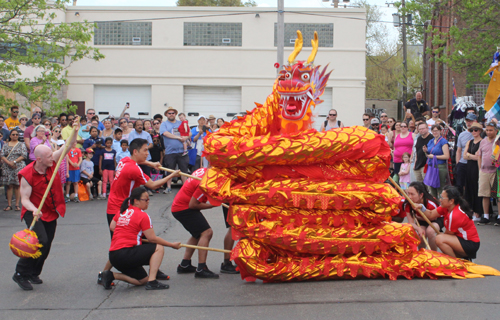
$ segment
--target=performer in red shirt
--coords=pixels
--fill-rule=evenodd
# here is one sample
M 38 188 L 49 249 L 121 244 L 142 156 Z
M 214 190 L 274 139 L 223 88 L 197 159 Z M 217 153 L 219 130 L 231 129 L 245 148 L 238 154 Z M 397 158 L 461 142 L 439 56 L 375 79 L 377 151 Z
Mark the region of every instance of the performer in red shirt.
M 152 163 L 146 160 L 149 154 L 148 141 L 139 137 L 130 142 L 129 149 L 131 156 L 123 158 L 118 164 L 116 168 L 114 180 L 109 194 L 107 208 L 107 219 L 109 226 L 116 214 L 120 213 L 120 208 L 124 200 L 129 197 L 133 189 L 143 185 L 148 188 L 153 190 L 158 188 L 174 177 L 179 177 L 179 171 L 171 174 L 157 181 L 152 181 L 148 176 L 144 174 L 138 164 L 145 164 L 159 169 L 160 163 Z M 157 278 L 161 280 L 167 280 L 170 278 L 167 275 L 160 271 Z M 111 270 L 112 266 L 108 259 L 103 271 L 107 271 Z M 99 272 L 97 284 L 102 283 L 101 277 L 103 272 Z M 110 229 L 111 237 L 113 237 L 113 233 Z
M 130 197 L 125 199 L 121 206 L 120 213 L 116 215 L 111 223 L 110 228 L 114 233 L 109 251 L 109 258 L 114 267 L 122 273 L 104 271 L 102 275 L 102 281 L 105 289 L 111 289 L 111 284 L 113 280 L 121 280 L 136 285 L 146 285 L 146 290 L 152 290 L 169 289 L 168 285 L 161 283 L 157 281 L 157 273 L 162 261 L 164 254 L 164 246 L 168 246 L 176 249 L 180 249 L 180 242 L 171 243 L 161 238 L 156 236 L 150 217 L 144 210 L 147 210 L 149 203 L 149 196 L 147 190 L 143 187 L 139 187 L 134 189 L 131 193 Z M 142 244 L 142 237 L 143 233 L 148 240 L 148 243 Z M 143 266 L 145 265 L 149 265 L 149 277 Z
M 32 284 L 40 284 L 44 282 L 38 277 L 41 274 L 44 263 L 48 256 L 55 234 L 58 216 L 64 217 L 66 208 L 61 181 L 58 172 L 53 172 L 60 157 L 65 157 L 67 153 L 63 153 L 64 147 L 54 152 L 48 147 L 44 145 L 40 145 L 35 148 L 34 153 L 36 160 L 25 167 L 17 174 L 20 181 L 20 190 L 22 206 L 21 219 L 25 221 L 26 225 L 30 227 L 35 215 L 39 218 L 35 224 L 33 230 L 37 235 L 40 243 L 42 245 L 40 257 L 35 259 L 27 258 L 23 258 L 19 259 L 13 279 L 23 290 L 33 290 Z M 38 207 L 47 188 L 49 182 L 54 173 L 56 177 L 45 201 L 40 213 L 36 214 Z M 79 126 L 79 120 L 75 119 L 73 123 L 74 130 L 78 130 Z M 71 145 L 76 141 L 77 135 L 75 134 L 70 141 L 65 142 Z
M 435 219 L 440 216 L 444 216 L 444 225 L 447 231 L 436 236 L 436 241 L 437 247 L 444 253 L 450 256 L 455 257 L 464 258 L 470 260 L 475 258 L 480 245 L 480 239 L 473 221 L 471 211 L 466 201 L 461 197 L 458 188 L 451 186 L 446 186 L 441 195 L 441 206 L 433 210 L 427 210 L 420 204 L 420 208 L 429 219 Z
M 200 181 L 195 179 L 188 178 L 180 190 L 176 195 L 173 202 L 171 210 L 173 215 L 184 227 L 191 235 L 186 244 L 208 247 L 213 234 L 212 229 L 200 210 L 209 209 L 215 207 L 208 203 L 207 198 L 199 187 Z M 206 265 L 207 250 L 198 250 L 198 269 L 191 264 L 191 258 L 195 250 L 187 247 L 185 253 L 182 263 L 178 265 L 177 273 L 195 273 L 195 278 L 207 278 L 218 279 L 219 275 L 210 271 Z M 193 176 L 202 177 L 206 172 L 208 168 L 201 168 L 193 172 Z
M 436 238 L 436 233 L 432 227 L 416 212 L 411 207 L 408 201 L 405 201 L 403 207 L 403 211 L 407 218 L 409 223 L 414 227 L 421 240 L 418 248 L 424 248 L 425 244 L 422 237 L 427 237 L 431 250 L 437 251 Z M 440 202 L 432 196 L 428 191 L 426 186 L 421 182 L 415 181 L 410 184 L 406 192 L 409 198 L 416 204 L 421 204 L 425 205 L 426 209 L 431 210 L 436 209 Z M 444 226 L 444 222 L 443 217 L 438 217 L 435 219 L 431 219 L 431 223 L 440 231 Z M 418 220 L 420 227 L 415 223 L 415 218 Z

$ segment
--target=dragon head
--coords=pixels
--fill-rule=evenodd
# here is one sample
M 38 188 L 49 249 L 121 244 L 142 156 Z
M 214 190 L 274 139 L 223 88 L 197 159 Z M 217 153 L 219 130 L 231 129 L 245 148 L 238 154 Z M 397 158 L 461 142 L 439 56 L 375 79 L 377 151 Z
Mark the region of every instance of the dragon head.
M 319 42 L 317 32 L 314 33 L 314 39 L 311 40 L 313 50 L 307 61 L 294 61 L 301 50 L 303 45 L 303 38 L 301 32 L 297 30 L 297 38 L 295 42 L 295 47 L 288 59 L 288 65 L 284 65 L 277 80 L 276 90 L 279 95 L 279 104 L 282 119 L 281 126 L 283 131 L 289 133 L 306 130 L 310 128 L 312 123 L 312 110 L 311 108 L 322 102 L 319 98 L 324 92 L 327 81 L 331 72 L 326 74 L 326 66 L 321 72 L 318 65 L 316 68 L 313 64 L 318 48 Z

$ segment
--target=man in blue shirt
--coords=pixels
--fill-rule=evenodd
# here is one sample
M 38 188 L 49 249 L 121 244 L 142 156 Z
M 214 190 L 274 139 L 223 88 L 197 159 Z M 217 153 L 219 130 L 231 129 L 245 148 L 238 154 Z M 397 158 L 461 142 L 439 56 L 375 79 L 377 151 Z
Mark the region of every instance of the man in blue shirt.
M 147 132 L 142 130 L 144 126 L 143 124 L 143 120 L 139 120 L 141 119 L 135 121 L 134 126 L 134 130 L 129 135 L 129 144 L 135 139 L 140 138 L 148 141 L 148 149 L 151 149 L 153 147 L 153 143 L 151 135 Z M 151 167 L 145 164 L 140 164 L 139 166 L 142 170 L 147 176 L 151 177 Z M 148 152 L 148 156 L 146 160 L 149 161 L 151 160 L 151 156 L 149 150 Z M 152 190 L 148 190 L 148 194 L 151 196 L 153 195 L 151 191 Z
M 188 137 L 181 137 L 178 129 L 182 122 L 175 119 L 179 111 L 170 106 L 164 113 L 167 118 L 167 120 L 162 123 L 160 127 L 160 133 L 163 138 L 165 149 L 164 166 L 170 169 L 176 169 L 176 165 L 184 173 L 188 173 L 189 158 L 187 156 L 183 156 L 184 151 L 183 142 L 190 138 Z M 171 180 L 168 180 L 167 185 L 167 189 L 165 189 L 164 193 L 171 193 Z M 185 182 L 186 178 L 181 176 L 182 181 Z
M 87 115 L 86 113 L 87 119 L 87 123 L 91 123 L 92 119 L 92 117 L 96 115 L 95 109 L 90 108 L 90 109 L 87 110 Z M 98 123 L 98 127 L 96 127 L 100 130 L 98 131 L 102 131 L 104 128 L 104 126 L 100 120 Z

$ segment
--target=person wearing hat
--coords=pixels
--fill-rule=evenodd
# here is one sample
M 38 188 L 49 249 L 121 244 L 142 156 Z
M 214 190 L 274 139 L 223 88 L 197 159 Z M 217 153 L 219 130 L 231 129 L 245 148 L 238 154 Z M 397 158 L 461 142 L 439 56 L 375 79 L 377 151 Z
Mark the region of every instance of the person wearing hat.
M 371 119 L 371 124 L 370 129 L 378 133 L 379 131 L 380 122 L 379 119 L 374 117 L 374 118 Z
M 486 136 L 480 143 L 478 153 L 478 160 L 479 174 L 478 187 L 479 187 L 477 196 L 482 198 L 483 216 L 478 223 L 478 225 L 485 225 L 490 224 L 490 205 L 491 191 L 493 189 L 496 175 L 496 166 L 492 160 L 492 156 L 496 135 L 497 137 L 497 124 L 491 121 L 485 124 L 485 130 Z
M 176 165 L 184 173 L 188 173 L 188 167 L 189 161 L 188 157 L 183 156 L 184 150 L 183 144 L 190 137 L 181 136 L 179 130 L 179 126 L 183 123 L 176 119 L 178 112 L 175 108 L 169 107 L 164 114 L 168 119 L 162 123 L 160 127 L 160 133 L 163 139 L 165 148 L 164 166 L 170 169 L 176 169 Z M 167 185 L 167 189 L 165 189 L 165 193 L 171 193 L 171 180 L 168 180 Z M 181 178 L 184 184 L 186 179 L 183 175 Z
M 5 120 L 5 124 L 7 127 L 7 128 L 9 131 L 20 125 L 20 121 L 18 120 L 19 108 L 18 106 L 12 106 L 10 109 L 10 117 L 6 119 Z
M 483 213 L 483 204 L 482 199 L 478 197 L 479 185 L 479 168 L 478 164 L 479 156 L 478 150 L 482 140 L 481 135 L 483 128 L 479 123 L 475 122 L 467 125 L 468 127 L 467 132 L 470 134 L 471 140 L 467 141 L 464 148 L 463 157 L 466 162 L 465 167 L 465 173 L 464 182 L 466 181 L 463 192 L 465 200 L 468 202 L 470 207 L 474 213 L 473 221 L 479 221 L 480 217 Z M 463 131 L 460 136 L 464 133 Z
M 19 118 L 20 124 L 14 128 L 19 132 L 19 139 L 17 139 L 21 142 L 24 142 L 24 133 L 27 127 L 26 124 L 28 120 L 27 116 L 24 114 L 22 114 Z
M 466 177 L 467 165 L 468 161 L 463 157 L 467 149 L 466 146 L 467 142 L 473 139 L 472 133 L 468 129 L 473 125 L 471 124 L 477 123 L 477 116 L 473 113 L 468 113 L 465 119 L 465 123 L 467 130 L 460 133 L 457 139 L 456 153 L 456 159 L 455 176 L 455 185 L 459 190 L 462 195 L 464 195 L 464 189 L 466 181 Z M 477 168 L 477 161 L 476 166 Z
M 431 127 L 431 132 L 434 138 L 429 141 L 427 145 L 422 148 L 426 154 L 427 160 L 427 166 L 432 166 L 434 156 L 437 160 L 437 165 L 439 170 L 439 174 L 440 186 L 437 188 L 429 186 L 429 190 L 432 195 L 436 198 L 440 195 L 447 181 L 448 175 L 448 168 L 447 161 L 450 156 L 449 146 L 447 140 L 441 136 L 442 127 L 438 124 L 436 124 Z
M 211 127 L 212 127 L 213 124 L 215 124 L 216 119 L 214 115 L 209 115 L 208 119 L 207 117 L 208 122 L 208 126 Z

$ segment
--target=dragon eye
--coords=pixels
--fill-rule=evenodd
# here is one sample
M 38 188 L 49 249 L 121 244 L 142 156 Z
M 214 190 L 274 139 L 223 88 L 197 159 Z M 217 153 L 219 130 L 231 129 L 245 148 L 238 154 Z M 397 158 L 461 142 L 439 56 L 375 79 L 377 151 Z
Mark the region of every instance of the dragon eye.
M 291 79 L 292 76 L 291 73 L 287 72 L 285 75 L 286 80 L 287 79 Z
M 301 78 L 303 78 L 301 79 L 305 81 L 309 80 L 310 76 L 308 73 L 304 73 L 305 74 L 302 74 Z

